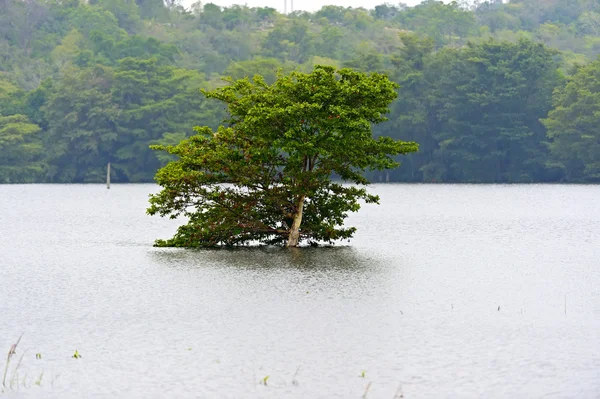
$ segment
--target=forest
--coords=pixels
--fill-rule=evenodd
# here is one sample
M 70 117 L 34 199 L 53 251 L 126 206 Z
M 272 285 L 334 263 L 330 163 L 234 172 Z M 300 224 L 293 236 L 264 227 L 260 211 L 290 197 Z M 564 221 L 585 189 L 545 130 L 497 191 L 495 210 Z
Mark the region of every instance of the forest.
M 271 8 L 225 7 L 197 2 L 187 8 L 173 0 L 0 0 L 0 183 L 84 183 L 103 182 L 110 161 L 113 182 L 151 182 L 156 171 L 170 160 L 172 155 L 150 150 L 151 145 L 173 145 L 194 134 L 193 126 L 217 127 L 227 117 L 221 104 L 202 95 L 199 89 L 214 90 L 232 80 L 261 74 L 267 82 L 274 82 L 279 72 L 312 71 L 314 64 L 384 73 L 400 86 L 387 121 L 374 127 L 374 134 L 419 143 L 419 152 L 398 156 L 402 166 L 388 172 L 366 172 L 370 181 L 423 182 L 512 183 L 549 182 L 600 183 L 600 3 L 596 0 L 498 0 L 446 3 L 428 0 L 416 6 L 382 4 L 370 9 L 327 6 L 314 13 L 297 11 L 285 15 Z

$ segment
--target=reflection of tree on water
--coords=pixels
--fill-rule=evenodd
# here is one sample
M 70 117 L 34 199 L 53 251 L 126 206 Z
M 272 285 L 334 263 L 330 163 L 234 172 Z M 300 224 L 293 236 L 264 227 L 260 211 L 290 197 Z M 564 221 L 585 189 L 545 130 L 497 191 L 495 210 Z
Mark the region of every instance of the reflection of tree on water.
M 216 268 L 235 268 L 243 270 L 281 270 L 286 269 L 330 271 L 359 271 L 376 270 L 382 264 L 381 260 L 372 253 L 368 253 L 349 247 L 292 248 L 262 247 L 253 247 L 249 248 L 188 250 L 173 249 L 159 250 L 153 249 L 148 255 L 158 264 L 171 267 L 199 268 L 203 267 Z
M 191 280 L 202 286 L 209 280 L 210 290 L 222 291 L 241 298 L 247 295 L 254 296 L 265 289 L 277 295 L 288 296 L 309 296 L 329 301 L 360 297 L 364 299 L 373 297 L 374 293 L 385 291 L 390 282 L 389 273 L 398 265 L 373 252 L 347 247 L 299 248 L 291 250 L 287 248 L 256 248 L 187 250 L 171 249 L 154 249 L 147 254 L 153 262 L 169 274 L 182 272 Z

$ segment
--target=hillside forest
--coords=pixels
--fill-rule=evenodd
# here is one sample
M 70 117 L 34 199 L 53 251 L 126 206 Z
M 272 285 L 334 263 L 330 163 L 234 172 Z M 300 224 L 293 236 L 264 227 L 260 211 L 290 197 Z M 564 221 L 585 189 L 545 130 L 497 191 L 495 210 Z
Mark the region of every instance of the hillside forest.
M 370 181 L 507 183 L 550 182 L 585 183 L 600 181 L 600 3 L 596 0 L 529 0 L 462 2 L 425 1 L 417 6 L 382 4 L 370 9 L 327 6 L 314 13 L 299 11 L 284 15 L 271 8 L 221 7 L 211 3 L 196 3 L 187 8 L 173 0 L 0 0 L 0 183 L 72 183 L 103 182 L 109 161 L 114 182 L 151 182 L 157 169 L 169 162 L 171 155 L 150 150 L 148 146 L 176 144 L 194 133 L 193 126 L 217 127 L 226 117 L 222 104 L 203 96 L 199 89 L 212 90 L 228 83 L 224 78 L 239 79 L 259 74 L 272 83 L 280 72 L 311 71 L 314 65 L 328 65 L 370 72 L 384 72 L 400 86 L 387 121 L 373 128 L 376 134 L 419 143 L 419 151 L 399 157 L 403 166 L 388 172 L 368 172 Z

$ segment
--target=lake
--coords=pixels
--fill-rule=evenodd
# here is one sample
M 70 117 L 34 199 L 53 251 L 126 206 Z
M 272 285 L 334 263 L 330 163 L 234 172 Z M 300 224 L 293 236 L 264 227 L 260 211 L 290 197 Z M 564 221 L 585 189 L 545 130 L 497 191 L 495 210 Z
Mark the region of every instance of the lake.
M 148 194 L 158 190 L 155 185 L 113 185 L 109 191 L 102 185 L 0 185 L 0 374 L 10 345 L 24 332 L 12 365 L 24 356 L 10 387 L 4 390 L 7 396 L 57 398 L 102 397 L 153 398 L 176 397 L 221 398 L 462 398 L 600 398 L 600 186 L 544 185 L 424 185 L 380 184 L 370 189 L 381 196 L 381 206 L 367 205 L 347 221 L 359 229 L 354 239 L 331 248 L 293 250 L 277 249 L 193 250 L 152 248 L 153 239 L 171 237 L 180 221 L 145 216 Z M 73 360 L 75 349 L 82 357 Z

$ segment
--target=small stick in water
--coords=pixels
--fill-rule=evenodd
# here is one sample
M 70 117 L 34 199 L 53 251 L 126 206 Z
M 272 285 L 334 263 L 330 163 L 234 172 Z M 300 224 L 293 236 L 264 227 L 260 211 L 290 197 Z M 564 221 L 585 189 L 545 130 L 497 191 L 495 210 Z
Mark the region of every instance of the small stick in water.
M 107 166 L 107 175 L 106 179 L 107 189 L 110 189 L 110 161 Z
M 372 382 L 369 382 L 362 397 L 364 399 L 366 399 L 368 392 L 371 386 Z
M 402 389 L 402 384 L 400 384 L 395 394 L 393 399 L 399 399 L 404 398 L 403 392 Z

